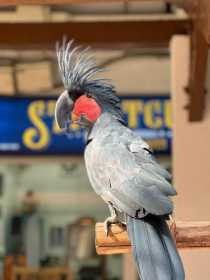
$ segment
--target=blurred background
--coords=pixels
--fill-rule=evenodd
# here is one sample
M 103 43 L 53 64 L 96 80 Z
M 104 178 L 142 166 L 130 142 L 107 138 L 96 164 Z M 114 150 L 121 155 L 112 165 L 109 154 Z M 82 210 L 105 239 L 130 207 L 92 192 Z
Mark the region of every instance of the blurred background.
M 76 127 L 72 127 L 72 133 L 67 136 L 57 127 L 54 118 L 55 101 L 64 89 L 59 76 L 54 45 L 57 40 L 61 40 L 66 35 L 68 39 L 75 38 L 76 43 L 91 45 L 98 64 L 108 69 L 102 76 L 112 80 L 122 101 L 124 116 L 129 126 L 144 138 L 152 147 L 159 162 L 173 174 L 174 183 L 179 195 L 175 201 L 176 205 L 175 217 L 179 220 L 208 220 L 210 213 L 209 192 L 210 180 L 209 176 L 210 156 L 209 142 L 210 136 L 208 105 L 203 119 L 195 123 L 189 121 L 186 107 L 189 97 L 185 94 L 190 68 L 190 40 L 187 29 L 189 16 L 181 6 L 162 1 L 106 1 L 98 3 L 55 5 L 36 5 L 0 6 L 0 170 L 0 275 L 3 280 L 27 279 L 26 272 L 35 277 L 39 271 L 40 279 L 72 279 L 137 280 L 136 270 L 129 255 L 97 256 L 95 252 L 94 231 L 95 221 L 103 222 L 109 213 L 105 204 L 93 191 L 88 180 L 82 155 L 84 148 L 84 133 Z M 210 271 L 209 265 L 210 255 L 209 250 L 186 250 L 182 253 L 188 280 L 209 279 Z M 100 23 L 119 23 L 116 35 L 107 36 L 100 31 Z M 126 23 L 130 25 L 136 41 L 129 38 L 129 29 L 123 27 Z M 141 30 L 137 29 L 139 21 L 142 25 Z M 163 22 L 169 22 L 164 27 Z

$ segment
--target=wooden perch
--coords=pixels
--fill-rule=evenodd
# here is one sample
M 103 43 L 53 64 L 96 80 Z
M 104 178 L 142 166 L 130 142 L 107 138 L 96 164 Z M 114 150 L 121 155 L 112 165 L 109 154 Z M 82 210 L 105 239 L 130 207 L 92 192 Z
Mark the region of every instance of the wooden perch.
M 178 248 L 182 249 L 182 248 L 205 247 L 210 247 L 210 222 L 176 222 L 172 228 L 171 226 L 171 232 L 175 239 Z M 96 223 L 96 250 L 99 255 L 110 254 L 116 254 L 131 253 L 131 245 L 127 234 L 126 227 L 122 227 L 119 225 L 112 225 L 110 229 L 110 233 L 108 237 L 106 236 L 103 223 Z

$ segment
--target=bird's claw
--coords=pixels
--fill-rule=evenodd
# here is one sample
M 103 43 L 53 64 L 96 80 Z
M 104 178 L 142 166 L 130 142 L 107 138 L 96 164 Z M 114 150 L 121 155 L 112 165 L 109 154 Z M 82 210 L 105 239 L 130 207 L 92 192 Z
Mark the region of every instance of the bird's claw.
M 108 217 L 104 222 L 104 229 L 107 237 L 109 235 L 110 227 L 112 224 L 118 223 L 118 220 L 116 216 L 110 216 L 112 217 Z
M 110 227 L 111 223 L 109 221 L 105 220 L 104 225 L 104 230 L 107 237 L 109 234 Z
M 122 226 L 126 226 L 126 223 L 124 222 L 119 221 L 117 217 L 115 216 L 111 217 L 113 216 L 109 217 L 104 221 L 104 230 L 107 237 L 108 237 L 110 230 L 110 226 L 113 224 L 118 224 L 118 223 L 122 225 Z
M 169 215 L 169 223 L 168 221 L 169 228 L 171 232 L 173 237 L 174 237 L 175 240 L 176 238 L 176 223 L 172 215 Z
M 121 227 L 127 227 L 127 226 L 126 222 L 121 222 L 119 223 L 123 226 Z

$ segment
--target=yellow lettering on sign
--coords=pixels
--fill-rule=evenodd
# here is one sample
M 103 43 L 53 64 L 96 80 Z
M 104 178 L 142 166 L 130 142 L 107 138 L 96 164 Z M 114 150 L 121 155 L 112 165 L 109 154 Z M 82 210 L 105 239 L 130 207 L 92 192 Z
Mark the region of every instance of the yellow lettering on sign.
M 124 100 L 122 103 L 122 107 L 123 111 L 127 113 L 128 115 L 128 125 L 130 128 L 134 128 L 138 127 L 138 117 L 139 113 L 141 113 L 143 109 L 143 105 L 142 101 L 137 100 L 133 101 L 128 100 Z
M 34 126 L 29 128 L 24 131 L 23 136 L 23 141 L 24 145 L 30 149 L 34 150 L 38 150 L 46 148 L 48 146 L 50 139 L 50 135 L 47 127 L 41 118 L 45 114 L 45 110 L 46 106 L 44 101 L 33 101 L 29 106 L 28 111 L 28 115 L 30 120 Z
M 50 100 L 46 102 L 47 106 L 47 116 L 52 117 L 54 117 L 55 107 L 56 101 L 54 100 Z
M 172 105 L 170 100 L 166 100 L 168 101 L 165 101 L 164 106 L 164 110 L 165 122 L 165 126 L 170 129 L 172 128 Z
M 147 140 L 147 143 L 151 146 L 153 150 L 155 150 L 159 151 L 167 149 L 168 143 L 166 139 L 165 138 L 162 138 L 158 139 L 151 139 Z
M 144 109 L 144 117 L 146 126 L 147 126 L 150 128 L 157 129 L 161 128 L 163 123 L 162 118 L 160 114 L 161 114 L 161 102 L 157 100 L 158 101 L 149 101 L 145 104 Z

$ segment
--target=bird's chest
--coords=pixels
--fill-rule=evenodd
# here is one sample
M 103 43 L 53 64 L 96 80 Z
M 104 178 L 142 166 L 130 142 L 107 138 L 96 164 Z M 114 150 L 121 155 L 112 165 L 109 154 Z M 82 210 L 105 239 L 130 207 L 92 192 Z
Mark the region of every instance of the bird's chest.
M 90 143 L 88 144 L 85 150 L 85 159 L 86 167 L 89 179 L 92 186 L 96 192 L 102 196 L 112 192 L 113 188 L 118 188 L 124 180 L 127 175 L 124 166 L 127 163 L 123 160 L 120 160 L 120 155 L 116 152 L 118 149 L 118 145 L 116 141 L 110 141 L 110 143 L 108 139 L 95 139 Z
M 87 172 L 90 182 L 97 194 L 101 195 L 104 191 L 105 186 L 109 185 L 109 181 L 106 172 L 104 172 L 104 152 L 100 142 L 95 140 L 91 140 L 93 141 L 87 145 L 84 155 Z

